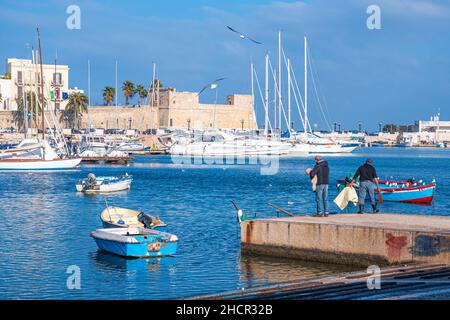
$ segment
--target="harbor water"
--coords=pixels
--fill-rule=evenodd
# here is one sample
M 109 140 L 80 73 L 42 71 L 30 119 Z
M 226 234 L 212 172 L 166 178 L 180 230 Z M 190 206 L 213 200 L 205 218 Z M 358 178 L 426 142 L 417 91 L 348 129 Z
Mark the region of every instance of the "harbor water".
M 346 266 L 320 264 L 293 260 L 251 256 L 241 256 L 239 226 L 230 199 L 234 199 L 248 214 L 262 217 L 277 216 L 277 212 L 266 204 L 270 202 L 294 213 L 311 214 L 315 211 L 314 193 L 304 170 L 314 165 L 313 159 L 284 157 L 277 160 L 274 173 L 263 176 L 261 166 L 253 164 L 211 163 L 207 164 L 174 162 L 170 156 L 136 156 L 135 161 L 127 166 L 85 165 L 75 170 L 55 172 L 0 172 L 0 216 L 1 220 L 0 239 L 2 250 L 0 257 L 0 299 L 174 299 L 226 291 L 355 270 Z M 450 149 L 364 148 L 348 155 L 323 157 L 330 163 L 330 203 L 333 213 L 339 210 L 331 201 L 337 194 L 334 181 L 353 172 L 368 157 L 372 157 L 380 178 L 437 180 L 437 187 L 434 202 L 430 205 L 420 205 L 385 202 L 381 207 L 382 212 L 431 215 L 450 215 Z M 179 239 L 177 256 L 151 260 L 143 259 L 128 260 L 98 250 L 90 232 L 102 226 L 98 216 L 106 204 L 140 210 L 159 216 L 168 226 L 168 232 L 176 234 Z M 106 195 L 82 195 L 75 192 L 75 183 L 90 172 L 100 175 L 118 175 L 126 173 L 133 175 L 134 180 L 130 191 Z M 80 269 L 80 289 L 71 289 L 68 283 L 73 267 Z

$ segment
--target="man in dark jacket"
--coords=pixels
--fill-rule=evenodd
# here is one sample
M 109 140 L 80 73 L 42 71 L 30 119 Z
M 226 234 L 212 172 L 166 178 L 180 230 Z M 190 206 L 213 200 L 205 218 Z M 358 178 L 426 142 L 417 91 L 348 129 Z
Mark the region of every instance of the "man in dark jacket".
M 378 213 L 377 204 L 375 200 L 374 191 L 374 182 L 377 186 L 379 185 L 376 170 L 373 165 L 373 161 L 369 157 L 363 165 L 359 167 L 352 179 L 351 183 L 359 177 L 360 178 L 359 191 L 359 208 L 358 213 L 362 214 L 364 211 L 365 202 L 366 194 L 368 191 L 372 206 L 373 213 Z
M 327 161 L 323 160 L 318 154 L 315 158 L 315 162 L 316 164 L 310 173 L 310 179 L 317 175 L 316 197 L 317 211 L 316 217 L 328 216 L 328 196 L 329 174 L 329 167 Z

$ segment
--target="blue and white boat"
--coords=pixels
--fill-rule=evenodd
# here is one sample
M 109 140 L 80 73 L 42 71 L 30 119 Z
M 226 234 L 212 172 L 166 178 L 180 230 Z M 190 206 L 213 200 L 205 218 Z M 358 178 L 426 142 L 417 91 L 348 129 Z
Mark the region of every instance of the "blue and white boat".
M 93 174 L 89 173 L 86 179 L 81 180 L 76 184 L 76 188 L 78 192 L 91 193 L 106 193 L 122 191 L 130 189 L 132 181 L 132 176 L 127 174 L 120 176 L 107 176 L 97 177 Z
M 175 255 L 177 248 L 178 237 L 175 235 L 144 228 L 108 228 L 106 229 L 98 229 L 90 234 L 94 239 L 99 249 L 121 256 L 131 258 L 149 258 Z
M 166 225 L 159 217 L 148 214 L 140 211 L 123 208 L 112 206 L 107 206 L 103 211 L 100 216 L 101 221 L 104 228 L 126 228 L 133 227 L 155 229 L 153 228 L 158 228 L 158 231 L 164 231 Z

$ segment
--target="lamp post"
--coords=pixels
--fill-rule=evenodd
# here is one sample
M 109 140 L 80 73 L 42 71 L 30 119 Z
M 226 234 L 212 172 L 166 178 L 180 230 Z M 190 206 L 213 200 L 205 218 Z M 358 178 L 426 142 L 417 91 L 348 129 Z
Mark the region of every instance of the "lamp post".
M 189 117 L 187 120 L 188 131 L 190 131 L 190 126 L 191 120 Z
M 241 130 L 244 130 L 244 120 L 242 119 L 240 120 L 241 124 Z

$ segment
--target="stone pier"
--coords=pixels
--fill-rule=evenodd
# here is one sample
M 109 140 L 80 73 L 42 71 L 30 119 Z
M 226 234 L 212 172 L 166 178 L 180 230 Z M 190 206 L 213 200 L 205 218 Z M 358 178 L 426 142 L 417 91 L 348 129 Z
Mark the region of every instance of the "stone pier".
M 408 263 L 431 263 L 450 264 L 450 217 L 397 214 L 339 214 L 320 218 L 308 216 L 300 216 L 281 218 L 249 220 L 241 223 L 241 237 L 242 251 L 246 253 L 259 254 L 291 258 L 296 258 L 304 260 L 329 263 L 346 264 L 366 267 L 370 265 L 388 265 Z

